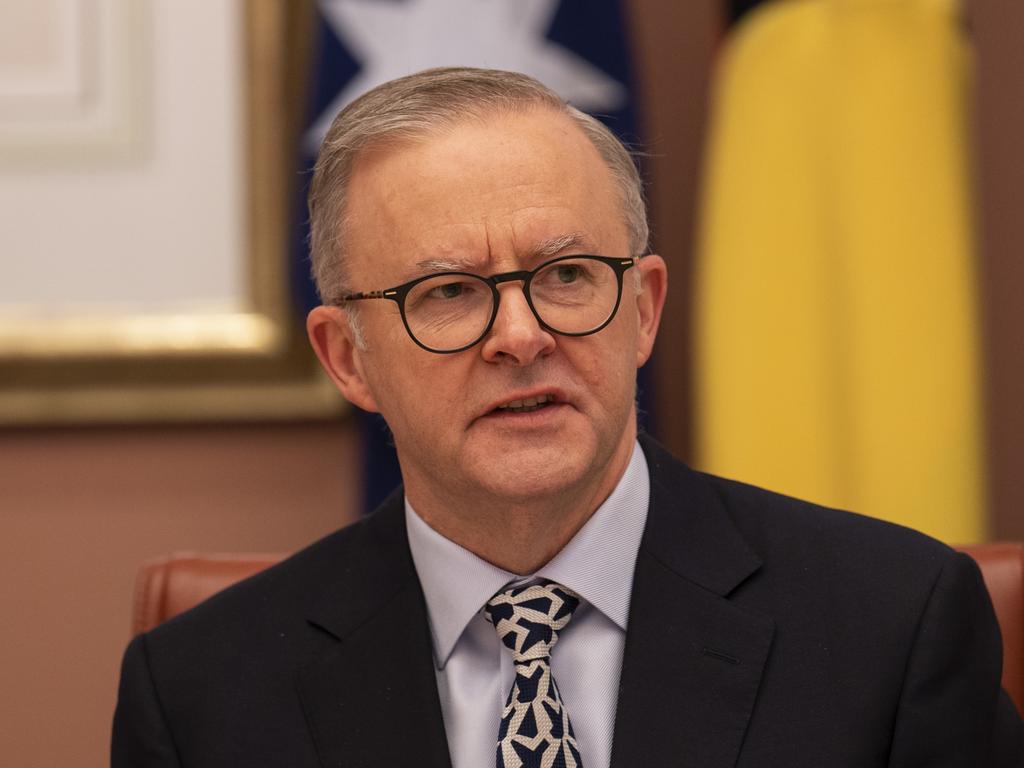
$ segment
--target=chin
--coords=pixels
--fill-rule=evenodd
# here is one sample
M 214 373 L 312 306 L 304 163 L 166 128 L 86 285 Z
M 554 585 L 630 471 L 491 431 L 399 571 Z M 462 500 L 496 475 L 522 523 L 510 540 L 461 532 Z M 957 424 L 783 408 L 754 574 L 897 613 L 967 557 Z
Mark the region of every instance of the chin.
M 554 495 L 571 490 L 580 485 L 595 466 L 595 453 L 578 444 L 572 445 L 527 446 L 469 460 L 464 466 L 469 474 L 475 475 L 475 481 L 491 495 L 515 501 L 527 501 L 535 498 Z

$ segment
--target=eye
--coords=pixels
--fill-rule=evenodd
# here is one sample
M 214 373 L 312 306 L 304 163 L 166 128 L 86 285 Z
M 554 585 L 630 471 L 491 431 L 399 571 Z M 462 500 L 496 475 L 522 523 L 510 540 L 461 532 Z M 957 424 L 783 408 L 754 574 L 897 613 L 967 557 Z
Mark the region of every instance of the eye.
M 474 281 L 448 278 L 443 281 L 432 281 L 424 284 L 423 289 L 427 298 L 441 300 L 467 299 L 481 292 L 481 286 L 476 285 Z
M 579 279 L 581 272 L 581 266 L 573 264 L 557 265 L 556 275 L 560 283 L 571 283 Z
M 437 295 L 442 298 L 446 298 L 450 299 L 459 297 L 464 291 L 465 287 L 464 283 L 450 282 L 438 286 L 434 289 Z

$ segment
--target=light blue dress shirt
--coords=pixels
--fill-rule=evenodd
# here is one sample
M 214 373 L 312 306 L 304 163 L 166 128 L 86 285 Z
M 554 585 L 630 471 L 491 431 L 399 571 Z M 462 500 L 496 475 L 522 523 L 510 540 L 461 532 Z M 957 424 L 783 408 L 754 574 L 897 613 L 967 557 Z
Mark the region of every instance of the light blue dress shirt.
M 585 768 L 609 768 L 617 696 L 635 564 L 649 506 L 649 473 L 644 454 L 637 443 L 626 471 L 612 493 L 556 557 L 534 574 L 520 577 L 490 564 L 430 528 L 406 502 L 405 509 L 410 549 L 426 600 L 433 642 L 438 689 L 453 768 L 484 768 L 494 766 L 498 727 L 505 698 L 512 686 L 514 671 L 511 653 L 502 646 L 492 625 L 482 616 L 481 607 L 507 584 L 541 578 L 553 580 L 577 592 L 583 599 L 572 620 L 561 633 L 552 657 L 552 671 L 570 716 Z

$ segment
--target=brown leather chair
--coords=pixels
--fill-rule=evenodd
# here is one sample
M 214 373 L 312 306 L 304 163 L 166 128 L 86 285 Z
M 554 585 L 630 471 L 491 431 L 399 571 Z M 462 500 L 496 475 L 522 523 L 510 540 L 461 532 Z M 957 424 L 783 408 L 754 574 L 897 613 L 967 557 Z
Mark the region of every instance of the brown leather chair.
M 1004 650 L 1003 685 L 1013 699 L 1019 711 L 1024 712 L 1024 543 L 992 543 L 960 547 L 960 549 L 973 557 L 978 563 L 991 596 L 1001 629 Z
M 209 597 L 283 559 L 284 554 L 254 554 L 179 553 L 149 561 L 142 566 L 135 580 L 132 625 L 133 634 L 148 631 L 160 623 L 198 604 Z
M 274 564 L 285 556 L 280 554 L 206 554 L 184 553 L 158 559 L 144 565 L 137 576 L 133 617 L 133 633 L 139 633 L 148 630 L 227 587 Z M 1003 685 L 1013 698 L 1019 709 L 1024 712 L 1024 543 L 993 543 L 960 548 L 978 562 L 991 595 L 1002 631 L 1004 650 Z

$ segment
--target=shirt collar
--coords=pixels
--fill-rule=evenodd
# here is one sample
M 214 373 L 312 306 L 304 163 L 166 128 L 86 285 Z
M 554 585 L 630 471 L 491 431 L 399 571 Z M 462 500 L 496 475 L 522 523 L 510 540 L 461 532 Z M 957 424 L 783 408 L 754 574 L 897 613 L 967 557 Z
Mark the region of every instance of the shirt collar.
M 553 580 L 575 591 L 624 631 L 626 627 L 636 559 L 648 512 L 650 483 L 647 463 L 639 444 L 635 444 L 630 463 L 612 493 L 560 552 L 533 575 L 519 576 L 492 565 L 434 530 L 418 516 L 406 498 L 405 511 L 409 544 L 427 605 L 437 666 L 443 668 L 469 621 L 496 592 L 511 582 L 542 578 Z

